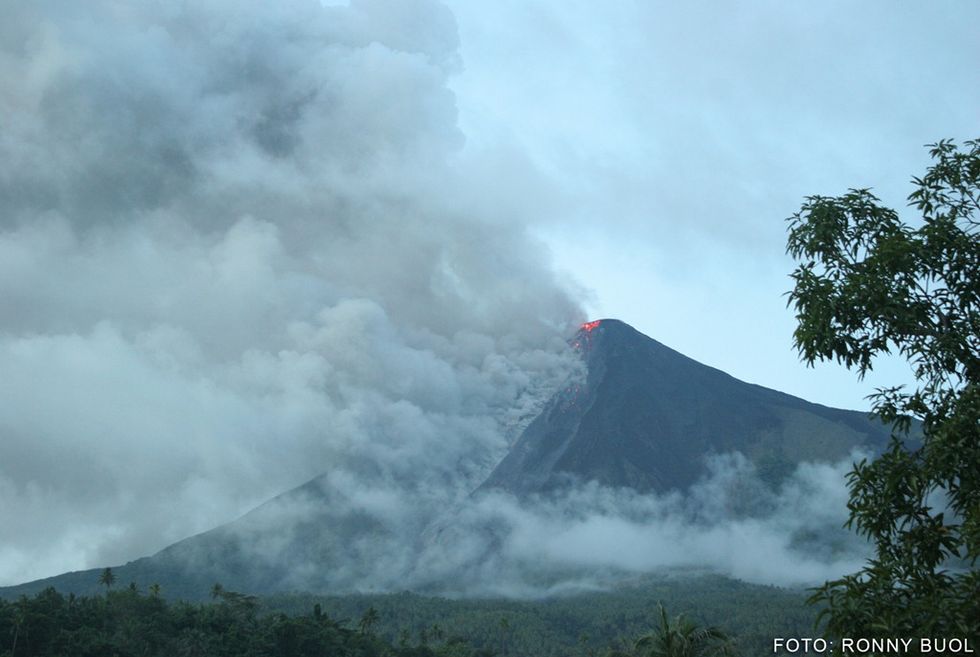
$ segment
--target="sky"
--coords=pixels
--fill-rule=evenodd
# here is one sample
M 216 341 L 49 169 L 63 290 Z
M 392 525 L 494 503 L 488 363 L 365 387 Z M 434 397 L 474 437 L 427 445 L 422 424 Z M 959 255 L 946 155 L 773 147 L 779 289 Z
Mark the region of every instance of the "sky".
M 795 6 L 785 3 L 497 3 L 362 0 L 324 5 L 316 1 L 174 3 L 43 0 L 4 4 L 0 39 L 0 585 L 133 559 L 229 520 L 326 470 L 346 492 L 370 493 L 381 515 L 394 518 L 422 499 L 431 507 L 457 502 L 479 483 L 551 392 L 580 367 L 564 340 L 584 319 L 615 316 L 681 352 L 747 380 L 835 406 L 862 408 L 875 380 L 859 385 L 833 365 L 807 371 L 792 352 L 784 221 L 807 195 L 870 186 L 891 206 L 903 206 L 909 178 L 928 165 L 924 145 L 941 137 L 970 138 L 979 133 L 975 3 L 898 7 L 890 4 Z M 510 509 L 497 506 L 520 529 L 552 512 Z M 673 523 L 678 509 L 640 500 L 636 504 Z M 606 526 L 622 521 L 598 500 L 593 522 Z M 904 375 L 901 367 L 887 366 L 884 383 Z
M 912 175 L 922 175 L 929 161 L 925 145 L 942 138 L 969 139 L 980 135 L 980 44 L 971 32 L 980 16 L 976 3 L 913 4 L 825 2 L 818 5 L 780 2 L 611 2 L 477 2 L 449 1 L 459 25 L 463 72 L 453 79 L 467 149 L 516 152 L 533 165 L 540 194 L 551 201 L 533 230 L 549 247 L 558 269 L 591 291 L 584 303 L 591 317 L 616 317 L 687 355 L 746 380 L 831 406 L 864 410 L 875 387 L 910 381 L 907 367 L 899 361 L 884 363 L 863 382 L 833 363 L 808 369 L 800 363 L 791 343 L 795 320 L 785 298 L 795 264 L 785 253 L 786 222 L 808 195 L 838 196 L 850 188 L 868 188 L 912 222 L 916 216 L 905 208 Z

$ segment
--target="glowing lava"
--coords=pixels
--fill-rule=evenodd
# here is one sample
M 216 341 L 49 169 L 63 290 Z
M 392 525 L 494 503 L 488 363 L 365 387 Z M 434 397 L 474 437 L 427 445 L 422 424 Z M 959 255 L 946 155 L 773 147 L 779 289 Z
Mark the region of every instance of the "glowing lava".
M 580 329 L 573 340 L 570 343 L 573 348 L 579 351 L 590 348 L 591 347 L 592 331 L 600 325 L 601 320 L 594 320 L 596 321 L 587 322 L 580 325 Z

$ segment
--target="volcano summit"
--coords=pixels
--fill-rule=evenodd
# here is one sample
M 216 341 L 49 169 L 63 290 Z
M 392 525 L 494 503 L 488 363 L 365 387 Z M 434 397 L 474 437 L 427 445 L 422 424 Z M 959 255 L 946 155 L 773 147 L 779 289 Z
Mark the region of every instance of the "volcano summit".
M 518 579 L 568 558 L 571 565 L 558 576 L 592 566 L 575 556 L 590 550 L 559 545 L 558 556 L 549 554 L 539 535 L 547 524 L 553 533 L 567 531 L 566 521 L 588 527 L 590 512 L 598 527 L 627 527 L 614 515 L 624 513 L 619 501 L 655 511 L 647 516 L 630 515 L 628 531 L 663 541 L 651 524 L 664 516 L 666 506 L 709 478 L 711 457 L 740 454 L 749 465 L 751 477 L 773 497 L 801 464 L 843 462 L 852 452 L 879 453 L 891 436 L 888 427 L 865 413 L 829 408 L 739 380 L 678 353 L 617 320 L 605 319 L 584 324 L 569 343 L 583 359 L 585 370 L 554 394 L 472 496 L 467 489 L 444 505 L 432 502 L 425 489 L 405 485 L 402 494 L 414 500 L 414 514 L 393 514 L 367 478 L 354 487 L 330 470 L 223 526 L 186 539 L 155 554 L 114 568 L 118 580 L 145 587 L 158 582 L 168 595 L 191 598 L 205 595 L 215 581 L 231 589 L 253 593 L 304 589 L 323 592 L 402 590 L 415 584 L 429 591 L 465 593 L 505 571 Z M 5 597 L 34 593 L 48 586 L 77 593 L 94 593 L 98 587 L 99 569 L 66 574 L 0 590 Z M 786 523 L 774 523 L 775 542 L 791 552 L 794 539 Z M 636 548 L 645 556 L 617 572 L 642 572 L 655 549 Z M 669 511 L 684 524 L 691 516 L 682 508 Z M 462 592 L 459 588 L 465 571 L 474 585 Z M 676 559 L 666 563 L 711 566 Z M 836 515 L 829 524 L 832 532 L 841 525 Z
M 521 495 L 592 480 L 608 486 L 659 492 L 687 488 L 705 474 L 705 456 L 738 451 L 750 459 L 769 483 L 777 484 L 801 461 L 838 461 L 855 448 L 878 452 L 888 443 L 890 429 L 865 413 L 828 408 L 777 391 L 739 381 L 721 371 L 699 363 L 642 334 L 620 320 L 606 319 L 585 323 L 571 342 L 588 364 L 586 378 L 561 390 L 527 429 L 482 487 L 503 489 Z

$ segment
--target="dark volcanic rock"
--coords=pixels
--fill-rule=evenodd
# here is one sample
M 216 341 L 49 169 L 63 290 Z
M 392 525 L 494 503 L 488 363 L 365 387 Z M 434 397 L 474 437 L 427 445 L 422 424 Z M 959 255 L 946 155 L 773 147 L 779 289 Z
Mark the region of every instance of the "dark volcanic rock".
M 705 473 L 705 456 L 738 451 L 753 461 L 764 481 L 776 484 L 800 462 L 839 460 L 857 446 L 878 452 L 888 440 L 889 429 L 863 413 L 828 408 L 742 381 L 683 356 L 614 319 L 586 324 L 573 341 L 586 363 L 587 375 L 556 394 L 481 488 L 502 488 L 519 496 L 548 491 L 579 481 L 594 480 L 606 485 L 646 491 L 683 490 Z M 425 537 L 425 519 L 406 519 L 397 531 L 365 511 L 359 502 L 331 484 L 328 473 L 277 497 L 229 524 L 181 541 L 153 555 L 114 568 L 119 584 L 135 583 L 142 589 L 159 582 L 166 596 L 204 600 L 216 581 L 233 590 L 251 593 L 296 590 L 343 592 L 357 589 L 369 580 L 387 591 L 405 585 L 396 575 L 411 569 L 411 563 L 391 569 L 392 543 L 410 560 L 412 546 L 398 544 L 399 537 Z M 0 597 L 13 598 L 55 585 L 60 591 L 87 594 L 99 592 L 99 568 L 0 589 Z M 492 526 L 479 542 L 494 550 Z M 452 528 L 452 515 L 439 520 Z M 429 526 L 427 535 L 439 536 L 439 531 Z M 368 476 L 373 464 L 364 464 Z
M 705 472 L 705 455 L 738 451 L 753 460 L 765 481 L 776 484 L 802 460 L 828 461 L 843 458 L 856 446 L 877 452 L 887 443 L 891 431 L 868 414 L 825 407 L 773 390 L 739 381 L 719 370 L 701 364 L 645 336 L 623 322 L 607 319 L 582 326 L 573 343 L 582 353 L 587 365 L 587 377 L 561 390 L 530 425 L 480 489 L 501 488 L 519 495 L 547 491 L 576 481 L 594 480 L 609 486 L 630 487 L 640 491 L 662 491 L 687 488 Z

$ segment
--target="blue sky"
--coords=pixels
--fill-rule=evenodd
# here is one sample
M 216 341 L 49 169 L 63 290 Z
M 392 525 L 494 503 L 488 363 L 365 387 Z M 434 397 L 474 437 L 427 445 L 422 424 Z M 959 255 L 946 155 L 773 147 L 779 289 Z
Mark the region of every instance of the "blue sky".
M 533 229 L 549 246 L 558 268 L 592 292 L 587 303 L 591 317 L 614 316 L 686 354 L 744 379 L 837 407 L 867 408 L 863 398 L 878 386 L 908 380 L 903 363 L 884 363 L 862 383 L 832 363 L 808 370 L 798 362 L 790 340 L 795 321 L 784 301 L 793 264 L 785 254 L 785 221 L 809 194 L 836 195 L 851 187 L 871 187 L 883 202 L 914 221 L 904 204 L 912 175 L 921 175 L 929 161 L 924 145 L 942 138 L 969 139 L 980 135 L 980 45 L 973 27 L 980 22 L 980 6 L 971 2 L 930 3 L 642 2 L 471 2 L 449 1 L 459 26 L 463 72 L 452 80 L 468 149 L 519 152 L 537 173 L 545 219 Z

